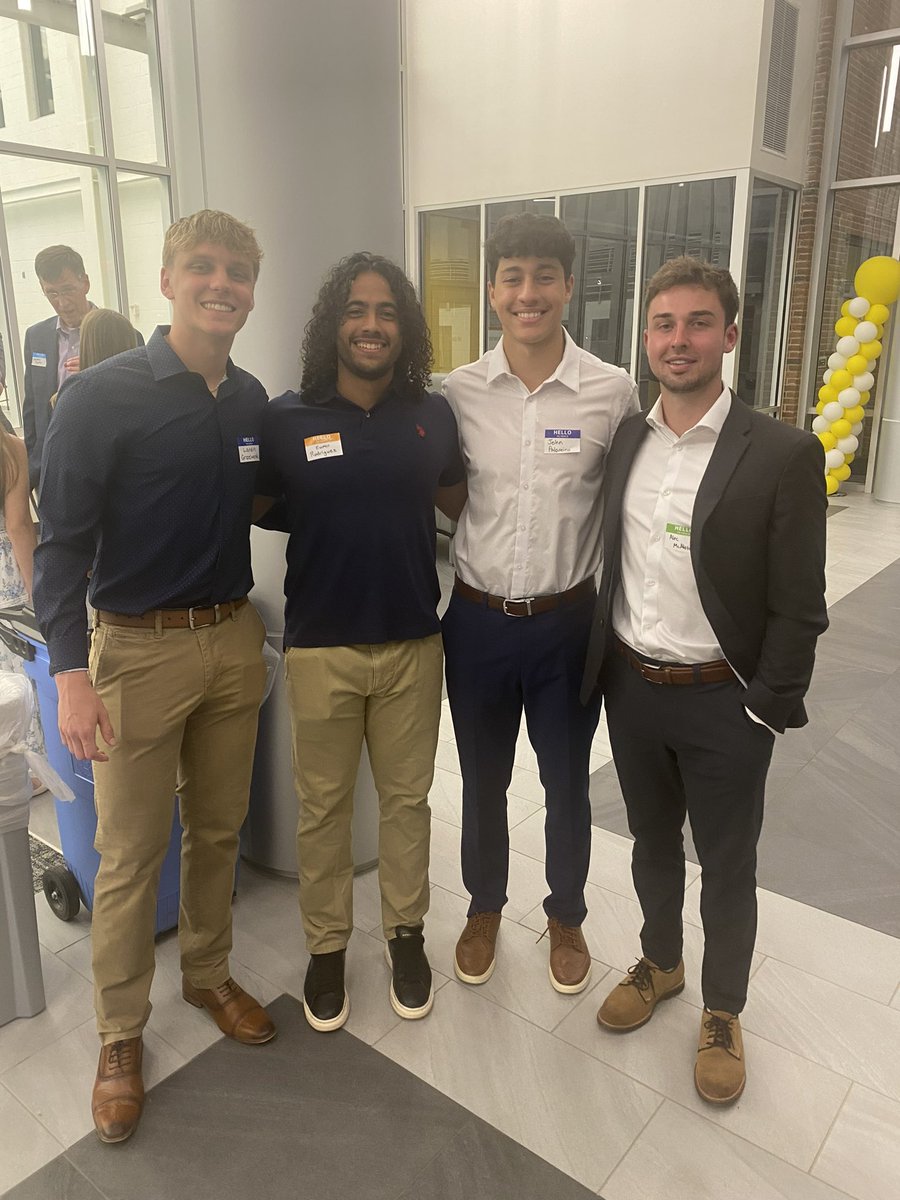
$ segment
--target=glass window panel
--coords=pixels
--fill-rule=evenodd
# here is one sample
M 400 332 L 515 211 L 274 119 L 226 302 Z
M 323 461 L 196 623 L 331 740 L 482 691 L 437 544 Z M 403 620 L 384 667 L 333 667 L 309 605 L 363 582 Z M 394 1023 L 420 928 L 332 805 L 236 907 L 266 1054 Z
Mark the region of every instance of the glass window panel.
M 892 256 L 900 190 L 900 185 L 837 191 L 834 195 L 831 227 L 829 232 L 816 367 L 810 386 L 809 405 L 814 406 L 829 356 L 835 351 L 836 335 L 834 325 L 839 316 L 842 303 L 855 295 L 854 277 L 859 266 L 868 258 L 879 255 Z M 866 405 L 864 425 L 859 449 L 851 466 L 853 480 L 863 482 L 866 475 L 872 427 L 872 416 L 878 389 L 881 385 L 881 360 L 874 371 L 875 381 L 871 401 Z M 807 413 L 807 428 L 811 425 L 813 413 Z
M 444 374 L 479 357 L 480 251 L 480 207 L 474 206 L 420 213 L 420 253 L 423 305 L 433 344 L 435 374 Z
M 900 0 L 855 0 L 853 8 L 851 37 L 900 27 Z
M 0 156 L 0 187 L 15 294 L 14 299 L 20 332 L 23 336 L 27 327 L 52 315 L 52 310 L 34 274 L 34 259 L 39 250 L 49 245 L 68 244 L 81 253 L 91 284 L 89 297 L 97 306 L 118 307 L 118 298 L 110 233 L 111 227 L 106 172 L 98 168 L 10 156 Z
M 16 356 L 9 330 L 6 307 L 2 294 L 0 294 L 0 409 L 14 427 L 21 427 L 21 408 L 16 385 L 14 364 Z
M 624 190 L 562 197 L 560 218 L 576 239 L 576 256 L 573 271 L 575 281 L 565 323 L 576 343 L 605 361 L 630 369 L 637 237 L 638 188 Z
M 165 231 L 172 220 L 168 181 L 164 178 L 120 172 L 118 176 L 119 197 L 129 310 L 128 315 L 133 325 L 148 339 L 157 325 L 170 323 L 169 303 L 160 291 L 161 250 Z
M 860 179 L 900 173 L 900 46 L 900 42 L 896 44 L 856 48 L 849 51 L 846 88 L 838 158 L 837 179 Z
M 763 408 L 776 405 L 784 338 L 787 297 L 787 279 L 795 194 L 792 190 L 757 179 L 753 184 L 747 261 L 745 269 L 742 302 L 738 322 L 741 330 L 737 382 L 738 395 L 749 405 Z
M 46 0 L 32 3 L 27 9 L 18 7 L 16 0 L 0 0 L 0 70 L 3 82 L 4 118 L 4 140 L 76 152 L 100 154 L 104 152 L 100 122 L 97 74 L 89 0 Z
M 151 0 L 139 7 L 131 0 L 102 0 L 104 47 L 112 120 L 115 157 L 136 162 L 165 162 L 165 142 L 163 128 L 160 77 L 156 33 L 155 8 Z
M 538 215 L 555 215 L 555 201 L 551 199 L 525 199 L 492 203 L 485 205 L 485 242 L 489 239 L 501 219 L 505 216 L 528 212 Z M 485 308 L 485 350 L 491 349 L 499 342 L 502 331 L 497 317 L 486 301 Z
M 642 295 L 645 284 L 664 262 L 681 255 L 690 255 L 726 269 L 730 263 L 735 181 L 733 177 L 650 186 L 646 189 Z M 638 373 L 638 383 L 642 406 L 647 409 L 652 406 L 659 394 L 658 384 L 652 376 L 645 354 L 642 348 Z

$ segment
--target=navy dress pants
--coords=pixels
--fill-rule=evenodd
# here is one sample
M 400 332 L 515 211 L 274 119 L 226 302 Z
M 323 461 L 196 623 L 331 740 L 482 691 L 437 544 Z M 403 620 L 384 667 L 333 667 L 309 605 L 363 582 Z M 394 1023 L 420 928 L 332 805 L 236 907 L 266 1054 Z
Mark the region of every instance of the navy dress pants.
M 546 880 L 550 891 L 544 902 L 545 912 L 567 926 L 580 926 L 586 915 L 584 891 L 591 851 L 591 817 L 588 791 L 590 748 L 599 717 L 599 699 L 585 708 L 578 699 L 595 597 L 531 617 L 512 617 L 454 593 L 443 621 L 447 687 L 463 781 L 462 875 L 472 899 L 468 913 L 503 910 L 506 900 L 509 854 L 506 795 L 513 768 L 516 742 L 523 710 L 545 793 Z

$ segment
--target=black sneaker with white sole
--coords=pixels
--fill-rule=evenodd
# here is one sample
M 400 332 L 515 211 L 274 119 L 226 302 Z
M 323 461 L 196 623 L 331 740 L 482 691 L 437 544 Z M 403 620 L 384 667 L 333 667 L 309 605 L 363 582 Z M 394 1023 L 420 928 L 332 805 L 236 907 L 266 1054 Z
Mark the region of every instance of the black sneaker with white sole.
M 338 1029 L 346 1022 L 351 1008 L 344 984 L 345 948 L 337 951 L 311 955 L 304 983 L 303 1008 L 307 1021 L 317 1031 L 326 1032 Z
M 431 1011 L 434 996 L 431 971 L 424 949 L 424 934 L 421 926 L 397 926 L 395 936 L 386 943 L 386 959 L 392 971 L 392 980 L 390 990 L 390 1000 L 395 1013 L 406 1019 L 421 1019 Z

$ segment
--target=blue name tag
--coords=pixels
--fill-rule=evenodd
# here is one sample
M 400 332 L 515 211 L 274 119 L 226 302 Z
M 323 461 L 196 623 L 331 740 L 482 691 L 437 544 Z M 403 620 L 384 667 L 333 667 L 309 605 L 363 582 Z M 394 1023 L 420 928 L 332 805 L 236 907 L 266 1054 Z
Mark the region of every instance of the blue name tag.
M 552 428 L 545 429 L 544 440 L 544 451 L 548 454 L 559 454 L 580 453 L 581 443 L 581 430 L 570 428 Z
M 259 461 L 260 456 L 258 440 L 254 437 L 250 436 L 245 436 L 238 439 L 239 462 L 252 462 Z
M 47 367 L 47 354 L 40 352 L 33 352 L 32 354 L 31 363 L 32 367 Z

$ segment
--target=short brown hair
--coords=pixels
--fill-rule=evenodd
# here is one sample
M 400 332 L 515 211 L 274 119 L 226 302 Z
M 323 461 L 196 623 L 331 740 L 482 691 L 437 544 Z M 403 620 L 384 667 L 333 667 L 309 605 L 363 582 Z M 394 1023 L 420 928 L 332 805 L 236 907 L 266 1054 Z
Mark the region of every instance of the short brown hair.
M 646 287 L 644 301 L 646 310 L 657 295 L 680 286 L 698 287 L 716 293 L 724 311 L 726 327 L 735 322 L 739 306 L 739 297 L 736 285 L 729 271 L 693 257 L 681 256 L 664 263 L 651 278 Z
M 65 270 L 70 269 L 78 278 L 83 278 L 86 274 L 83 258 L 79 253 L 71 247 L 66 245 L 54 245 L 42 249 L 37 255 L 34 262 L 35 273 L 40 281 L 51 282 L 59 279 Z
M 127 318 L 113 310 L 102 308 L 94 308 L 87 313 L 82 321 L 79 346 L 79 366 L 82 370 L 95 365 L 115 355 L 138 346 L 138 333 Z
M 229 214 L 216 210 L 205 209 L 175 221 L 167 230 L 164 241 L 162 260 L 165 267 L 172 267 L 177 252 L 190 250 L 204 242 L 222 245 L 233 252 L 249 259 L 253 265 L 254 279 L 258 278 L 260 263 L 263 253 L 256 238 L 255 231 Z

